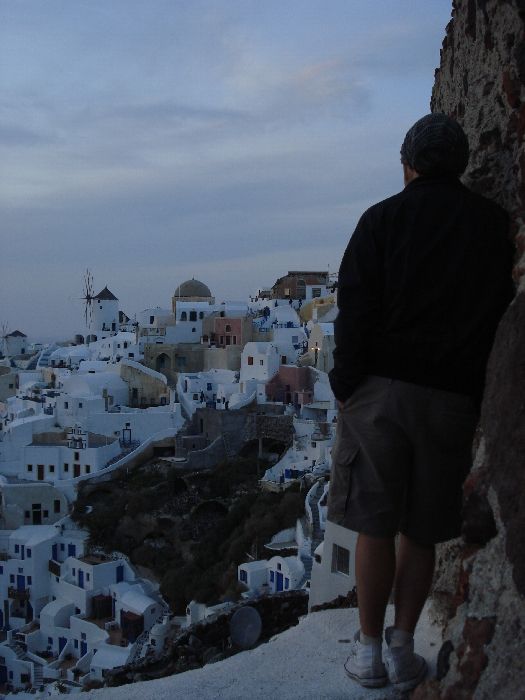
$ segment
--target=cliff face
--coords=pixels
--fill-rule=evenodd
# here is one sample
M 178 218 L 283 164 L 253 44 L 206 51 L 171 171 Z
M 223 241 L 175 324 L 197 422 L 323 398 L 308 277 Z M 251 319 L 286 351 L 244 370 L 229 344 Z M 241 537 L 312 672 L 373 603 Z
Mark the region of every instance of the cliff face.
M 465 181 L 469 186 L 503 205 L 511 215 L 517 252 L 514 274 L 518 287 L 517 295 L 501 322 L 489 364 L 486 389 L 474 467 L 465 485 L 466 507 L 464 537 L 442 553 L 440 580 L 453 579 L 453 589 L 449 590 L 447 611 L 450 617 L 444 631 L 444 642 L 439 659 L 440 682 L 427 683 L 414 693 L 415 698 L 458 700 L 464 698 L 524 698 L 525 689 L 525 437 L 525 34 L 525 0 L 457 0 L 453 5 L 452 21 L 448 25 L 432 97 L 432 110 L 454 115 L 464 127 L 471 145 L 472 155 Z

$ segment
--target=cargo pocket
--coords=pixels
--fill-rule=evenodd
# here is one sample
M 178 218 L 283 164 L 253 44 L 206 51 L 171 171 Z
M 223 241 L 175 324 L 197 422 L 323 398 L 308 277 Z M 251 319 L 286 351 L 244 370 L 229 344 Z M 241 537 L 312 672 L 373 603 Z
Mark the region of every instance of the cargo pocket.
M 351 489 L 352 473 L 352 469 L 360 450 L 359 444 L 352 440 L 345 439 L 338 436 L 332 452 L 332 463 L 328 503 L 327 519 L 337 524 L 342 524 L 345 518 Z

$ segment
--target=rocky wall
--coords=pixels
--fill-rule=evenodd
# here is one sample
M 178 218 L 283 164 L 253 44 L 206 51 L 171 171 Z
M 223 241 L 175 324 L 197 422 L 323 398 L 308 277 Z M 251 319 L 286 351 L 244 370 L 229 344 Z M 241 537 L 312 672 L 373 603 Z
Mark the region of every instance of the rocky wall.
M 458 0 L 453 3 L 452 19 L 447 28 L 431 102 L 432 111 L 442 111 L 456 117 L 467 133 L 471 146 L 471 160 L 464 181 L 472 188 L 502 204 L 510 214 L 517 251 L 514 275 L 519 291 L 500 324 L 489 364 L 474 466 L 465 484 L 465 526 L 462 540 L 441 551 L 437 585 L 441 618 L 447 618 L 438 666 L 439 680 L 422 685 L 413 693 L 413 698 L 460 700 L 469 698 L 506 699 L 525 697 L 525 305 L 525 0 Z

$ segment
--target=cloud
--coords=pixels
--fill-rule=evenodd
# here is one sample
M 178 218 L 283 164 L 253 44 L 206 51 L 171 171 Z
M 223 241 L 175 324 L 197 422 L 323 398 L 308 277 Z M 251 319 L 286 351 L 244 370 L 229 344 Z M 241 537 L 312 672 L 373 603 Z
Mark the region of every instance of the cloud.
M 9 124 L 0 124 L 0 147 L 8 148 L 27 147 L 38 145 L 56 143 L 56 138 L 48 133 L 44 133 L 20 126 Z

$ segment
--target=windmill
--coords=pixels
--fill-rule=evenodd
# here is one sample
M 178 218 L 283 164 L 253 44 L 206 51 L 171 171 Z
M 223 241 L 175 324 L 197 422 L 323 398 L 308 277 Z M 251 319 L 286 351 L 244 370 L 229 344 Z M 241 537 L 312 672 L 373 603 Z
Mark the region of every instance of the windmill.
M 8 323 L 4 321 L 1 326 L 1 345 L 0 350 L 3 355 L 7 355 L 7 338 L 9 334 L 8 331 Z
M 83 279 L 83 288 L 84 296 L 80 298 L 84 301 L 84 311 L 86 327 L 89 329 L 91 325 L 92 317 L 92 306 L 94 298 L 93 276 L 89 269 L 86 269 Z

